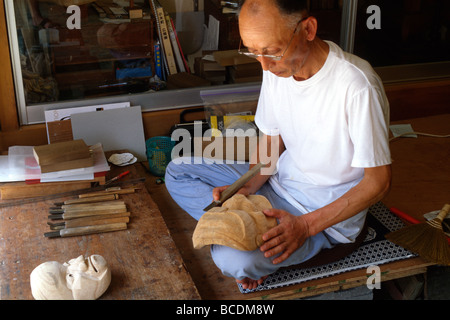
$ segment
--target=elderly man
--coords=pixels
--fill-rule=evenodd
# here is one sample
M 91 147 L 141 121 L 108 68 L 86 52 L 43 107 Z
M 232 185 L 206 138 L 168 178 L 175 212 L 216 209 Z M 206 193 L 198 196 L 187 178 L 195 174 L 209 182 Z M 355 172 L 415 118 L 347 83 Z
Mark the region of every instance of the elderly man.
M 248 182 L 239 192 L 243 194 L 262 194 L 268 198 L 274 208 L 263 212 L 268 216 L 277 218 L 279 224 L 263 235 L 264 244 L 257 250 L 248 252 L 215 245 L 211 249 L 212 258 L 225 275 L 233 277 L 247 289 L 254 289 L 280 267 L 298 264 L 312 258 L 324 248 L 332 248 L 337 244 L 354 242 L 363 227 L 368 207 L 383 198 L 389 189 L 391 176 L 388 137 L 389 107 L 381 81 L 367 62 L 353 55 L 344 52 L 335 44 L 316 37 L 318 21 L 307 13 L 306 1 L 290 0 L 246 0 L 242 5 L 239 17 L 241 41 L 240 52 L 258 60 L 263 68 L 263 80 L 255 120 L 258 127 L 269 145 L 276 144 L 280 154 L 274 174 L 261 173 Z M 168 168 L 166 177 L 167 187 L 173 198 L 192 216 L 199 219 L 205 206 L 248 169 L 245 165 L 191 164 L 177 165 L 172 163 Z

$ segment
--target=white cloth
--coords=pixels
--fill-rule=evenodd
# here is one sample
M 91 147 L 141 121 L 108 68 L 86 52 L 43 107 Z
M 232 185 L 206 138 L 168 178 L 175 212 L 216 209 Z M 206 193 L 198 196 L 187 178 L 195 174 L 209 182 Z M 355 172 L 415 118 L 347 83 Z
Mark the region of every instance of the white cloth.
M 285 78 L 278 77 L 265 70 L 263 74 L 263 81 L 255 121 L 259 129 L 267 135 L 280 134 L 286 147 L 277 164 L 277 172 L 269 181 L 278 194 L 286 199 L 293 198 L 308 211 L 312 211 L 332 202 L 359 183 L 364 173 L 364 168 L 386 165 L 391 163 L 388 139 L 389 106 L 382 83 L 370 65 L 365 61 L 340 49 L 336 44 L 326 41 L 330 49 L 325 65 L 312 77 L 303 81 L 296 81 L 293 77 Z M 363 225 L 366 210 L 357 215 L 326 230 L 329 235 L 342 243 L 353 242 Z

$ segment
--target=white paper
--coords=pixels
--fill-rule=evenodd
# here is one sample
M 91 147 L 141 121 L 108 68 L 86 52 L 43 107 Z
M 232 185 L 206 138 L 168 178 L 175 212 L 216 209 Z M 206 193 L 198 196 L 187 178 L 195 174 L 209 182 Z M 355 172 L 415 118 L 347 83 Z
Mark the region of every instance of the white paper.
M 145 138 L 142 117 L 141 106 L 132 106 L 134 107 L 102 111 L 76 114 L 72 116 L 72 131 L 74 139 L 82 139 L 88 144 L 99 142 L 102 143 L 103 151 L 126 150 L 136 156 L 140 162 L 147 160 L 146 151 Z
M 44 112 L 45 118 L 45 123 L 56 121 L 66 120 L 71 119 L 72 114 L 91 112 L 121 108 L 131 107 L 131 102 L 123 102 L 121 103 L 108 104 L 100 105 L 95 105 L 79 107 L 52 110 L 48 110 Z M 50 138 L 48 132 L 48 126 L 47 128 L 48 143 L 50 143 Z

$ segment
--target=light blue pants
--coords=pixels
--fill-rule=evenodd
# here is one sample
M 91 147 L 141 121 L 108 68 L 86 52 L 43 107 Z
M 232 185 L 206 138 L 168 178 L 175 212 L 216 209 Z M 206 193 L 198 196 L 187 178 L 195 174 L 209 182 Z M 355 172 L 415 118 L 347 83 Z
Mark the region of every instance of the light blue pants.
M 203 213 L 203 209 L 213 201 L 212 194 L 213 188 L 232 184 L 249 169 L 249 163 L 218 164 L 206 159 L 196 158 L 194 164 L 194 158 L 179 158 L 176 164 L 172 161 L 166 169 L 165 182 L 169 193 L 177 204 L 195 219 L 199 220 Z M 219 245 L 211 245 L 211 254 L 215 263 L 224 275 L 241 280 L 246 277 L 257 280 L 276 271 L 280 268 L 301 263 L 312 258 L 324 248 L 331 248 L 338 243 L 324 233 L 320 233 L 307 239 L 303 245 L 287 259 L 279 264 L 272 264 L 272 258 L 266 258 L 259 249 L 252 251 L 242 251 Z M 278 196 L 267 182 L 257 193 L 266 197 L 271 203 L 273 208 L 282 209 L 295 215 L 302 214 L 284 199 Z M 183 159 L 183 163 L 179 163 Z

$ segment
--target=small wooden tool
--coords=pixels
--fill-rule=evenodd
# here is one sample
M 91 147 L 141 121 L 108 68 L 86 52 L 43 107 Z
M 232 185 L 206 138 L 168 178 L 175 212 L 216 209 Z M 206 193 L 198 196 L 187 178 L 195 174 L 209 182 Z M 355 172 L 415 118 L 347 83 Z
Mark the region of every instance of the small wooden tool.
M 105 211 L 103 210 L 122 208 L 126 207 L 124 201 L 120 200 L 114 200 L 112 201 L 101 202 L 95 203 L 87 203 L 77 204 L 63 205 L 60 207 L 54 207 L 50 208 L 49 213 L 54 214 L 71 212 L 80 211 Z
M 109 224 L 89 226 L 70 228 L 68 228 L 56 231 L 45 233 L 44 236 L 49 238 L 60 237 L 67 237 L 85 235 L 99 233 L 109 232 L 123 230 L 127 230 L 127 223 L 112 223 L 114 224 Z
M 96 196 L 98 197 L 80 198 L 74 199 L 63 201 L 65 202 L 56 203 L 53 205 L 58 206 L 73 204 L 90 203 L 106 201 L 115 200 L 119 199 L 119 195 L 117 194 L 105 194 L 107 195 Z
M 117 195 L 124 194 L 130 194 L 135 192 L 138 188 L 128 188 L 122 189 L 119 187 L 111 187 L 113 188 L 108 188 L 102 191 L 99 191 L 81 194 L 80 193 L 79 198 L 95 197 L 104 195 L 113 194 L 119 194 Z
M 114 214 L 110 215 L 98 216 L 92 216 L 67 220 L 60 222 L 53 223 L 51 222 L 47 222 L 51 230 L 58 230 L 68 228 L 96 225 L 104 224 L 119 223 L 128 223 L 130 214 L 128 211 L 124 213 Z
M 108 215 L 127 212 L 127 207 L 122 207 L 124 208 L 110 209 L 106 210 L 88 211 L 73 211 L 60 214 L 52 214 L 48 216 L 49 219 L 54 220 L 68 220 L 85 217 L 92 216 Z

